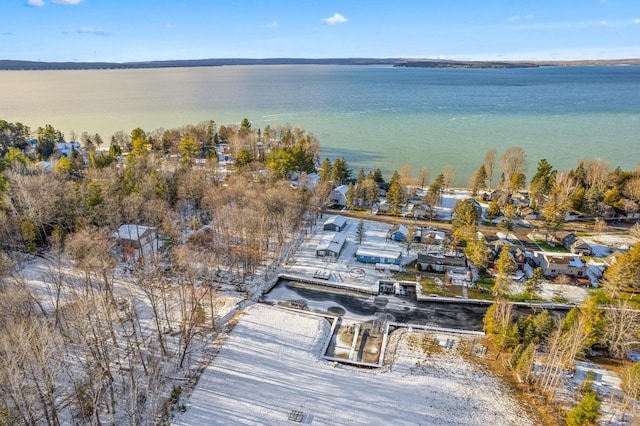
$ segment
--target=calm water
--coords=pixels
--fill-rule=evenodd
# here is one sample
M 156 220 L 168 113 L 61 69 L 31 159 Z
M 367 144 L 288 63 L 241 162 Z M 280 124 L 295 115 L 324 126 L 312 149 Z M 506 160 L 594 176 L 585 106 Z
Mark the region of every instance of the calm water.
M 488 149 L 494 147 L 500 156 L 510 145 L 523 146 L 528 157 L 530 178 L 540 158 L 546 158 L 558 169 L 572 169 L 581 158 L 598 157 L 624 169 L 634 169 L 640 158 L 640 67 L 585 67 L 502 70 L 432 69 L 406 69 L 377 66 L 288 65 L 284 66 L 247 66 L 134 70 L 0 72 L 0 119 L 22 122 L 34 128 L 49 123 L 65 133 L 98 132 L 107 141 L 116 130 L 169 128 L 211 119 L 220 124 L 238 123 L 247 116 L 254 128 L 277 124 L 299 125 L 318 136 L 326 157 L 344 156 L 354 169 L 379 167 L 388 173 L 408 163 L 416 175 L 421 166 L 428 166 L 432 180 L 447 164 L 455 167 L 457 184 L 464 185 L 469 175 L 480 166 Z

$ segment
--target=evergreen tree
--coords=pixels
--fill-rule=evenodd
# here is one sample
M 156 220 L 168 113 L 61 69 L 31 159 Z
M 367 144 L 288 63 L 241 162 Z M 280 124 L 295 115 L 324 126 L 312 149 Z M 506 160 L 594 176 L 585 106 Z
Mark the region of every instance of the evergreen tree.
M 332 166 L 330 161 L 329 158 L 325 158 L 321 164 L 319 174 L 319 176 L 322 182 L 328 182 L 331 180 L 332 174 Z
M 507 290 L 507 285 L 511 282 L 510 275 L 516 270 L 511 255 L 507 246 L 503 246 L 498 257 L 498 259 L 495 264 L 496 265 L 497 275 L 493 289 L 493 293 L 497 296 Z
M 363 219 L 359 219 L 359 221 L 356 230 L 356 241 L 360 244 L 361 244 L 364 238 L 364 226 Z
M 474 174 L 473 180 L 472 195 L 474 197 L 482 190 L 486 189 L 487 173 L 484 164 L 479 167 L 479 168 Z
M 348 167 L 348 165 L 344 157 L 340 157 L 342 158 L 337 158 L 334 162 L 332 170 L 331 180 L 333 180 L 335 185 L 340 185 L 344 179 L 348 179 L 351 175 L 352 171 Z
M 346 207 L 349 209 L 353 209 L 354 205 L 354 201 L 355 191 L 354 186 L 352 182 L 348 183 L 348 188 L 346 194 Z
M 597 394 L 593 388 L 592 377 L 587 377 L 583 386 L 584 397 L 572 410 L 567 413 L 566 422 L 567 426 L 582 426 L 595 424 L 595 422 L 600 413 L 601 404 Z
M 537 171 L 531 181 L 530 188 L 530 197 L 534 208 L 541 206 L 544 202 L 545 197 L 549 194 L 553 186 L 553 179 L 554 173 L 553 168 L 546 159 L 541 159 L 538 164 Z
M 474 240 L 477 228 L 478 214 L 475 203 L 470 199 L 468 200 L 458 200 L 455 205 L 452 215 L 452 224 L 454 232 L 454 236 L 458 237 L 466 242 Z
M 375 181 L 379 184 L 381 184 L 385 183 L 385 181 L 384 179 L 381 171 L 380 168 L 376 168 L 373 174 L 373 177 Z
M 39 155 L 41 159 L 46 161 L 53 153 L 55 149 L 56 143 L 65 142 L 61 132 L 57 130 L 50 125 L 46 125 L 44 128 L 40 127 L 37 130 L 37 141 L 36 150 Z
M 392 215 L 396 215 L 396 216 L 400 214 L 403 201 L 403 191 L 399 181 L 400 179 L 398 172 L 394 171 L 391 179 L 389 188 L 387 192 L 386 198 L 389 203 Z

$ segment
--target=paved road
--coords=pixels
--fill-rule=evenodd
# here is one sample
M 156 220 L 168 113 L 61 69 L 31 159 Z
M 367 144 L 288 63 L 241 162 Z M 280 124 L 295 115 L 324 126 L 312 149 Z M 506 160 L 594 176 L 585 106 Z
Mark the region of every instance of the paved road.
M 367 319 L 385 319 L 398 322 L 478 331 L 482 331 L 482 319 L 486 310 L 486 306 L 421 302 L 417 302 L 408 297 L 384 296 L 366 296 L 350 292 L 287 281 L 281 281 L 263 300 L 269 303 L 274 303 L 279 301 L 304 300 L 308 310 L 337 315 L 344 315 L 348 317 L 363 317 Z M 286 289 L 286 292 L 280 291 Z
M 367 296 L 353 292 L 308 284 L 282 280 L 262 299 L 267 303 L 276 303 L 280 301 L 304 301 L 308 310 L 321 313 L 355 318 L 356 317 L 365 321 L 377 319 L 388 320 L 397 322 L 476 331 L 482 331 L 483 325 L 483 318 L 488 306 L 451 302 L 418 302 L 411 297 L 394 296 L 390 295 L 376 296 Z M 529 308 L 516 308 L 515 315 L 528 315 L 534 313 Z M 566 315 L 566 311 L 550 312 L 562 316 Z

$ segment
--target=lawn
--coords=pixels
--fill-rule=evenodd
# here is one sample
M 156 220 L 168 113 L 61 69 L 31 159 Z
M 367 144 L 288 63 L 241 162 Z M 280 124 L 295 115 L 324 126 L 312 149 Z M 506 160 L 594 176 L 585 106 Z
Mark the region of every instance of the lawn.
M 550 252 L 563 253 L 570 253 L 570 251 L 560 245 L 555 246 L 551 246 L 542 240 L 538 239 L 537 238 L 534 242 L 539 246 L 541 250 Z

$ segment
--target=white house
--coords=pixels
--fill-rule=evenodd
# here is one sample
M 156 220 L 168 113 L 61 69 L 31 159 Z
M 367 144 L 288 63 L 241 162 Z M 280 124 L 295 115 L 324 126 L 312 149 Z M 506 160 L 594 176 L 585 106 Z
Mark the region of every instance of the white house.
M 348 185 L 342 185 L 337 187 L 331 192 L 330 197 L 330 201 L 334 206 L 339 207 L 346 207 L 347 203 L 347 199 L 346 197 L 348 189 Z

